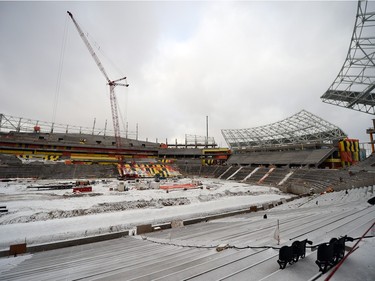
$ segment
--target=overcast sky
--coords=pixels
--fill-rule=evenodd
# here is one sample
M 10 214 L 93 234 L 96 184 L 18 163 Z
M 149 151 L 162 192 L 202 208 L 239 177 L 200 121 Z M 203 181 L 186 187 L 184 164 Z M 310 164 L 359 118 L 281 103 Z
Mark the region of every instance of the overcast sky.
M 92 127 L 95 118 L 97 127 L 104 128 L 105 120 L 112 126 L 109 90 L 104 77 L 96 65 L 66 12 L 71 11 L 81 28 L 88 33 L 89 39 L 112 80 L 127 76 L 128 88 L 116 87 L 116 93 L 122 116 L 128 123 L 130 131 L 135 131 L 137 122 L 139 127 L 139 139 L 163 142 L 174 142 L 176 138 L 183 142 L 185 134 L 206 136 L 206 116 L 209 116 L 209 134 L 222 146 L 226 146 L 220 130 L 257 127 L 282 120 L 304 109 L 338 126 L 352 138 L 359 138 L 362 143 L 370 139 L 365 132 L 372 124 L 372 115 L 323 103 L 320 98 L 335 79 L 346 57 L 354 25 L 357 5 L 357 1 L 283 2 L 226 1 L 156 2 L 0 2 L 0 91 L 1 99 L 0 114 L 71 125 Z M 57 100 L 56 112 L 53 106 Z

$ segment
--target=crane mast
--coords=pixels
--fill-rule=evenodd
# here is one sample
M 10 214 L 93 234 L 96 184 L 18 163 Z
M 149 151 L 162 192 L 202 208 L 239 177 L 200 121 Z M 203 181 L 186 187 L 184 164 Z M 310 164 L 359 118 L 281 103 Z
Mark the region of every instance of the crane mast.
M 116 80 L 111 80 L 107 74 L 101 62 L 95 52 L 84 33 L 74 18 L 71 12 L 67 11 L 68 14 L 72 20 L 80 36 L 94 60 L 100 70 L 104 76 L 110 88 L 110 98 L 112 117 L 115 136 L 116 145 L 117 149 L 121 147 L 121 143 L 120 128 L 118 114 L 118 109 L 116 96 L 114 90 L 116 86 L 123 86 L 127 87 L 130 85 L 126 83 L 117 83 L 121 81 L 126 80 L 126 76 Z

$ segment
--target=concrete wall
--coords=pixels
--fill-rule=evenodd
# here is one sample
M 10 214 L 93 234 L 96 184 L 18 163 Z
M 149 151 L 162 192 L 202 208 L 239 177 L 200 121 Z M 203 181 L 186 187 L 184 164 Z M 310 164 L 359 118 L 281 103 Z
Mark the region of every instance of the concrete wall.
M 60 179 L 83 178 L 108 178 L 117 177 L 118 173 L 117 169 L 115 165 L 67 165 L 60 163 L 56 164 L 30 164 L 8 165 L 4 165 L 0 166 L 0 178 L 29 178 L 52 179 Z

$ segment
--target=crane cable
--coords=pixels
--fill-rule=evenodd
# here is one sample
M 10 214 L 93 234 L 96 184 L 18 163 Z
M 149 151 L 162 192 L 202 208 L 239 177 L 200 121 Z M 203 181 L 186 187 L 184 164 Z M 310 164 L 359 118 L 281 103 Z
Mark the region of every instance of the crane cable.
M 64 32 L 62 45 L 61 50 L 59 67 L 58 72 L 58 76 L 55 95 L 54 99 L 53 112 L 53 118 L 52 122 L 55 122 L 58 102 L 62 73 L 65 50 L 66 46 L 68 29 L 67 28 L 67 24 L 69 17 L 69 11 L 66 17 L 65 27 Z M 80 26 L 88 41 L 89 37 L 91 42 L 92 43 L 97 51 L 101 53 L 102 57 L 104 57 L 112 66 L 117 72 L 122 74 L 117 65 L 105 54 L 100 46 L 94 38 Z M 118 104 L 116 104 L 116 106 L 120 113 L 121 119 L 122 120 L 124 126 L 124 120 L 122 116 L 120 108 Z M 126 102 L 126 113 L 127 111 L 127 101 Z M 125 95 L 126 99 L 127 100 L 127 95 Z M 124 117 L 127 118 L 127 116 Z
M 68 29 L 68 16 L 66 16 L 65 24 L 64 29 L 62 42 L 60 54 L 59 64 L 55 92 L 53 104 L 52 123 L 55 123 L 56 119 L 57 109 L 60 92 L 61 81 L 63 68 L 65 53 L 67 39 Z
M 100 53 L 102 58 L 104 58 L 108 63 L 115 71 L 118 75 L 119 76 L 123 77 L 125 76 L 116 63 L 112 60 L 110 58 L 103 50 L 100 45 L 90 33 L 88 33 L 80 24 L 80 27 L 84 33 L 87 38 L 91 43 L 96 52 Z M 123 128 L 123 131 L 126 132 L 126 136 L 128 134 L 127 130 L 125 126 L 127 120 L 127 116 L 128 102 L 127 88 L 125 88 L 125 118 L 123 118 L 123 117 L 119 103 L 117 102 L 116 106 L 120 116 L 120 120 L 122 124 Z M 107 97 L 109 100 L 110 96 L 110 94 L 108 91 L 107 93 Z
M 102 56 L 112 67 L 117 73 L 119 77 L 124 77 L 126 76 L 116 64 L 113 60 L 111 60 L 109 56 L 105 54 L 103 50 L 94 38 L 87 33 L 86 36 L 91 39 L 90 40 L 93 44 L 96 49 Z M 120 116 L 120 120 L 122 124 L 122 128 L 125 133 L 126 137 L 128 136 L 128 130 L 126 127 L 127 120 L 128 104 L 128 87 L 125 87 L 124 91 L 125 95 L 125 116 L 123 116 L 120 104 L 118 101 L 118 95 L 117 98 L 117 102 L 116 106 Z
M 123 132 L 125 132 L 125 135 L 127 138 L 128 134 L 128 130 L 126 127 L 127 120 L 128 106 L 128 91 L 129 91 L 128 87 L 124 87 L 125 101 L 125 105 L 124 103 L 125 109 L 125 116 L 123 116 L 120 104 L 118 100 L 118 96 L 116 94 L 117 99 L 117 103 L 116 105 L 120 116 L 120 120 L 122 127 Z M 98 48 L 99 51 L 102 55 L 116 71 L 119 75 L 119 76 L 124 77 L 125 75 L 121 72 L 119 67 L 103 52 L 99 45 L 95 42 L 95 45 L 99 47 Z M 124 135 L 122 134 L 121 134 L 122 136 Z

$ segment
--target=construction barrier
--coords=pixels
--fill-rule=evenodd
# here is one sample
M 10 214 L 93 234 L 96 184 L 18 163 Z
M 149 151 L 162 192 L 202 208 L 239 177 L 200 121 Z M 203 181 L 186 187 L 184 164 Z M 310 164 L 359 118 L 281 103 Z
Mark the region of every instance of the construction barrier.
M 73 189 L 73 193 L 80 192 L 92 192 L 92 187 L 90 186 L 87 186 L 83 187 L 74 187 Z

